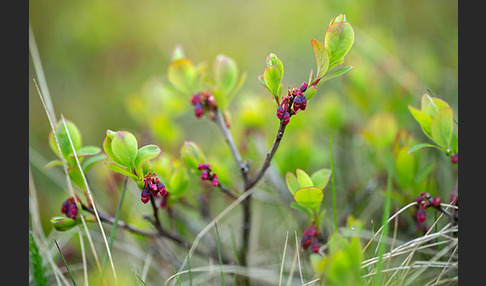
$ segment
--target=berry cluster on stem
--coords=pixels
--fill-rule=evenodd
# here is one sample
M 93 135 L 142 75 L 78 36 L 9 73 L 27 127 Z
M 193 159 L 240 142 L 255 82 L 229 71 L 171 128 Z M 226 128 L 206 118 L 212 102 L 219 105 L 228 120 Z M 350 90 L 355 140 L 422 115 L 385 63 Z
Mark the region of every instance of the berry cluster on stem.
M 77 219 L 78 210 L 74 197 L 70 197 L 65 201 L 64 201 L 61 208 L 61 212 L 66 215 L 66 216 L 75 220 Z M 77 198 L 78 200 L 80 199 L 78 198 Z
M 201 170 L 202 170 L 201 175 L 201 180 L 206 180 L 211 181 L 213 186 L 217 186 L 219 185 L 219 181 L 217 177 L 216 173 L 212 172 L 210 164 L 202 163 L 198 165 L 198 169 Z
M 149 201 L 151 196 L 155 197 L 159 194 L 163 197 L 161 198 L 167 197 L 168 193 L 165 186 L 159 179 L 155 173 L 152 174 L 151 175 L 149 171 L 144 177 L 144 187 L 141 193 L 141 201 L 145 204 Z
M 201 91 L 194 94 L 191 98 L 191 103 L 194 107 L 194 113 L 196 117 L 196 118 L 200 118 L 206 113 L 208 113 L 214 120 L 214 112 L 213 112 L 218 106 L 213 94 L 211 92 L 207 91 Z
M 301 241 L 301 245 L 304 251 L 305 250 L 310 246 L 313 253 L 318 253 L 320 247 L 318 241 L 318 237 L 319 233 L 314 224 L 313 222 L 312 224 L 307 227 L 303 232 L 303 236 Z
M 303 93 L 307 90 L 308 84 L 304 81 L 299 88 L 289 89 L 288 92 L 288 96 L 284 97 L 282 101 L 278 106 L 276 114 L 279 119 L 283 121 L 284 125 L 288 125 L 291 115 L 297 114 L 301 110 L 305 110 L 307 105 L 307 99 Z

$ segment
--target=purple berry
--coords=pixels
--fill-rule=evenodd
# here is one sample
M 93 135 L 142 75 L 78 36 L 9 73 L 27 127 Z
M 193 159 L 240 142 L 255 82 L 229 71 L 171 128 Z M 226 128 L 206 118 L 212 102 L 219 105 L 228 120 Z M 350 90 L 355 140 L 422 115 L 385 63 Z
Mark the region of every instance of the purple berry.
M 144 204 L 148 202 L 150 199 L 150 191 L 147 189 L 143 189 L 141 193 L 141 200 Z
M 307 100 L 305 96 L 302 96 L 302 103 L 300 107 L 301 110 L 305 110 L 306 108 Z
M 201 104 L 200 103 L 196 103 L 194 109 L 194 113 L 197 118 L 200 118 L 203 114 L 203 108 Z
M 303 102 L 302 97 L 303 96 L 298 96 L 294 98 L 293 103 L 293 109 L 296 113 L 301 107 Z
M 311 242 L 311 237 L 307 235 L 304 235 L 301 241 L 301 245 L 303 249 L 304 250 L 305 250 L 311 245 L 312 241 Z
M 425 209 L 421 207 L 417 212 L 416 216 L 417 220 L 419 223 L 423 223 L 424 222 L 426 218 L 426 214 Z
M 300 91 L 303 92 L 305 92 L 308 86 L 309 85 L 305 82 L 303 82 L 300 87 Z
M 437 208 L 440 207 L 441 201 L 439 197 L 434 197 L 431 202 L 432 205 Z
M 285 126 L 286 125 L 289 123 L 290 115 L 288 112 L 285 112 L 283 115 L 282 119 Z
M 201 174 L 201 180 L 206 180 L 208 177 L 208 172 L 207 170 L 203 170 Z
M 284 114 L 284 110 L 282 106 L 279 106 L 277 109 L 277 113 L 276 113 L 278 118 L 281 119 L 282 119 Z

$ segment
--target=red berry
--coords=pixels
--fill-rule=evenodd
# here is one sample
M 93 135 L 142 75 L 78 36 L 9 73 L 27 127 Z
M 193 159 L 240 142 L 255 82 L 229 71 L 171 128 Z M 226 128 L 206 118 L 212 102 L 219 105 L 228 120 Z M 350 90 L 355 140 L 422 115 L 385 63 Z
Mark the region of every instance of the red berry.
M 311 242 L 311 237 L 307 235 L 304 235 L 301 241 L 301 245 L 303 249 L 304 250 L 305 250 L 311 245 L 312 241 Z
M 451 156 L 451 161 L 453 164 L 457 164 L 458 162 L 458 153 L 456 153 Z
M 312 244 L 311 248 L 313 253 L 317 253 L 319 252 L 319 248 L 320 248 L 318 243 L 316 242 L 318 241 L 314 241 Z
M 419 223 L 423 223 L 424 222 L 426 218 L 426 214 L 425 209 L 421 207 L 417 212 L 416 216 L 417 220 Z
M 309 85 L 305 82 L 303 82 L 300 87 L 300 91 L 303 92 L 305 92 L 308 86 Z
M 192 96 L 191 100 L 191 104 L 194 105 L 200 102 L 201 100 L 200 96 L 198 95 L 200 94 L 196 94 Z
M 217 178 L 216 174 L 214 174 L 212 181 L 213 186 L 218 186 L 219 184 L 219 180 Z
M 435 207 L 440 207 L 441 201 L 439 197 L 434 197 L 431 202 L 431 204 Z
M 286 111 L 283 115 L 282 119 L 285 126 L 286 125 L 289 123 L 290 114 L 287 112 Z
M 203 114 L 203 108 L 201 104 L 200 103 L 196 103 L 194 109 L 194 113 L 197 118 L 200 118 Z
M 284 114 L 284 110 L 282 106 L 280 106 L 277 108 L 277 112 L 276 114 L 279 119 L 282 119 Z
M 208 172 L 207 170 L 203 170 L 201 174 L 201 180 L 206 180 L 208 177 Z

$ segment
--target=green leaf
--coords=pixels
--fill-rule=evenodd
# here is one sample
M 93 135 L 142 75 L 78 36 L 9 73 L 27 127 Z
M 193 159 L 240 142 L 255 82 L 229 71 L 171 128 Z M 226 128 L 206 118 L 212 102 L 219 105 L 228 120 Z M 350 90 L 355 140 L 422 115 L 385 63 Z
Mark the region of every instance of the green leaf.
M 108 162 L 105 162 L 105 165 L 110 169 L 113 171 L 129 177 L 135 181 L 139 181 L 139 179 L 137 176 L 116 164 Z
M 323 198 L 323 194 L 322 190 L 317 187 L 311 186 L 309 187 L 304 187 L 295 192 L 294 197 L 295 201 L 300 205 L 305 207 L 308 208 L 313 211 L 317 211 L 319 208 Z
M 111 141 L 111 149 L 113 153 L 120 161 L 122 165 L 128 167 L 132 167 L 135 160 L 137 156 L 137 149 L 138 151 L 137 141 L 134 135 L 127 131 L 117 131 Z
M 66 217 L 52 217 L 50 220 L 51 223 L 54 228 L 58 231 L 65 231 L 70 229 L 78 225 L 79 222 L 73 219 Z
M 274 97 L 278 97 L 278 92 L 281 78 L 281 74 L 277 66 L 273 65 L 272 65 L 265 67 L 263 74 L 263 79 L 267 87 L 270 92 Z
M 169 182 L 168 191 L 174 198 L 181 196 L 186 190 L 189 182 L 189 178 L 186 169 L 182 167 L 177 167 L 173 172 Z
M 428 143 L 421 143 L 414 146 L 409 150 L 408 149 L 408 154 L 410 154 L 414 152 L 423 148 L 429 147 L 434 148 L 436 148 L 442 151 L 446 151 L 445 150 L 435 145 Z
M 237 66 L 234 60 L 224 55 L 221 54 L 217 56 L 213 65 L 213 70 L 215 83 L 226 93 L 226 95 L 230 93 L 235 87 L 238 80 L 239 71 Z
M 413 183 L 416 172 L 416 161 L 415 156 L 408 153 L 407 147 L 402 147 L 396 151 L 394 165 L 395 163 L 395 169 L 398 181 L 401 187 L 406 189 Z
M 192 94 L 194 91 L 196 83 L 196 70 L 191 60 L 186 58 L 182 58 L 174 61 L 169 65 L 167 72 L 167 76 L 171 84 L 176 88 L 181 91 L 185 93 Z
M 204 156 L 203 152 L 199 146 L 195 143 L 191 141 L 185 141 L 183 145 L 180 150 L 181 159 L 187 167 L 196 171 L 199 164 L 204 163 Z
M 108 130 L 107 130 L 105 138 L 103 142 L 103 147 L 104 151 L 108 157 L 116 163 L 122 165 L 123 165 L 122 161 L 113 153 L 111 146 L 112 142 L 112 138 L 114 137 L 115 133 L 114 131 Z
M 64 125 L 62 119 L 56 123 L 55 130 L 56 134 L 61 150 L 63 157 L 68 158 L 66 157 L 72 153 L 72 148 L 66 131 L 66 127 Z M 78 150 L 82 145 L 82 140 L 80 131 L 74 123 L 68 120 L 63 120 L 66 124 L 72 142 L 75 150 Z M 51 131 L 48 138 L 50 147 L 57 156 L 61 159 L 58 149 L 55 138 L 54 137 L 54 133 Z M 74 163 L 71 159 L 68 163 Z
M 304 187 L 314 186 L 312 181 L 308 174 L 304 171 L 300 169 L 297 169 L 296 171 L 297 179 L 299 183 L 301 188 Z
M 431 134 L 431 130 L 432 116 L 410 105 L 408 105 L 409 110 L 414 118 L 418 122 L 422 129 L 424 133 L 425 134 L 430 138 L 432 138 Z
M 83 171 L 84 172 L 86 173 L 95 163 L 100 161 L 106 158 L 107 156 L 108 155 L 104 154 L 101 153 L 87 158 L 81 163 Z
M 295 202 L 291 202 L 290 205 L 291 208 L 295 209 L 307 214 L 311 219 L 313 216 L 313 212 L 309 209 L 303 206 L 302 206 Z
M 316 62 L 317 66 L 317 73 L 315 81 L 321 78 L 325 75 L 328 70 L 329 66 L 329 56 L 328 51 L 324 48 L 323 44 L 318 41 L 312 38 L 311 42 Z
M 353 69 L 353 66 L 346 66 L 333 70 L 333 71 L 328 73 L 321 79 L 317 85 L 318 86 L 323 83 L 341 76 L 343 75 L 352 69 Z
M 442 100 L 437 98 L 431 97 L 427 94 L 424 94 L 421 99 L 421 111 L 433 117 L 440 109 L 445 108 L 449 108 L 449 106 L 446 102 Z
M 138 149 L 136 157 L 134 164 L 134 168 L 138 168 L 139 167 L 145 162 L 149 160 L 151 160 L 155 158 L 160 154 L 161 150 L 158 146 L 150 144 L 151 145 L 146 145 Z
M 308 101 L 313 98 L 315 94 L 316 94 L 318 89 L 317 88 L 316 86 L 312 85 L 309 87 L 308 87 L 305 93 L 305 94 L 307 101 Z
M 433 139 L 437 145 L 446 149 L 450 148 L 450 145 L 453 133 L 453 112 L 451 108 L 442 108 L 435 114 L 432 120 L 431 127 L 431 134 Z
M 343 21 L 341 22 L 333 22 L 329 27 L 326 32 L 324 39 L 324 46 L 328 52 L 330 60 L 329 69 L 331 69 L 342 62 L 345 56 L 351 48 L 354 42 L 354 33 L 353 29 L 349 23 Z
M 55 166 L 62 165 L 62 162 L 63 161 L 55 159 L 57 160 L 52 160 L 47 163 L 46 164 L 42 170 L 42 172 L 44 172 Z
M 291 172 L 287 172 L 286 175 L 286 183 L 288 188 L 292 195 L 294 195 L 297 190 L 301 188 L 296 176 L 292 173 Z
M 277 66 L 280 72 L 280 80 L 279 80 L 280 82 L 282 78 L 284 73 L 284 69 L 283 65 L 281 61 L 274 53 L 270 53 L 268 57 L 267 55 L 266 62 L 266 66 L 274 65 Z
M 84 146 L 76 150 L 76 153 L 77 157 L 84 157 L 93 156 L 100 153 L 102 149 L 96 146 Z M 68 156 L 70 156 L 74 157 L 74 154 L 72 154 Z
M 451 144 L 452 153 L 455 154 L 453 153 L 458 153 L 458 132 L 457 129 L 453 136 Z
M 331 170 L 326 168 L 327 169 L 322 169 L 315 172 L 310 177 L 313 183 L 313 186 L 315 186 L 321 189 L 322 190 L 325 188 L 328 183 L 331 176 Z

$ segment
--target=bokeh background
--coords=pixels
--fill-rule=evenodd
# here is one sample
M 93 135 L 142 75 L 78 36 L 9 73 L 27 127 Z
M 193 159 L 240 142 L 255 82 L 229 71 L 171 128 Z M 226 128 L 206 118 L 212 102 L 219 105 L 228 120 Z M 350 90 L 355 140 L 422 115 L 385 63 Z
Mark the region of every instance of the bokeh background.
M 316 69 L 310 39 L 322 40 L 330 19 L 343 12 L 355 30 L 355 43 L 343 64 L 355 66 L 353 70 L 342 77 L 322 85 L 305 112 L 293 117 L 274 161 L 275 184 L 264 184 L 256 209 L 262 212 L 277 201 L 283 201 L 287 212 L 304 222 L 297 212 L 287 207 L 291 198 L 282 182 L 285 173 L 300 168 L 310 173 L 321 168 L 329 168 L 329 133 L 332 132 L 335 175 L 338 206 L 343 210 L 373 182 L 377 182 L 376 190 L 365 196 L 365 201 L 352 210 L 354 216 L 363 220 L 369 229 L 371 220 L 380 221 L 383 202 L 383 177 L 386 173 L 384 159 L 396 146 L 409 147 L 417 143 L 428 141 L 409 112 L 407 105 L 420 106 L 420 97 L 428 91 L 451 104 L 457 121 L 458 91 L 458 1 L 377 0 L 363 1 L 338 0 L 328 1 L 311 0 L 305 1 L 259 0 L 237 1 L 150 1 L 49 1 L 29 0 L 29 23 L 32 28 L 55 111 L 59 119 L 61 114 L 79 127 L 83 137 L 83 144 L 101 146 L 107 130 L 129 130 L 141 139 L 140 145 L 151 143 L 161 146 L 164 153 L 176 157 L 184 140 L 196 141 L 219 170 L 221 180 L 229 185 L 239 187 L 231 155 L 215 125 L 205 119 L 197 120 L 193 115 L 188 98 L 176 98 L 161 91 L 161 83 L 167 83 L 166 73 L 174 48 L 179 44 L 194 63 L 207 62 L 210 66 L 218 54 L 224 54 L 234 59 L 241 71 L 247 74 L 246 82 L 229 107 L 232 125 L 231 131 L 245 158 L 249 158 L 256 169 L 274 138 L 278 125 L 271 97 L 257 80 L 265 65 L 265 58 L 271 51 L 281 59 L 285 67 L 284 88 L 299 86 L 301 82 L 307 81 L 310 68 Z M 59 214 L 60 203 L 68 196 L 61 168 L 40 172 L 45 163 L 56 158 L 47 143 L 50 125 L 32 80 L 36 76 L 31 55 L 29 55 L 29 162 L 41 206 L 41 221 L 47 232 L 51 231 L 48 218 Z M 444 155 L 433 149 L 425 149 L 414 154 L 410 178 L 398 179 L 394 182 L 394 207 L 398 208 L 411 201 L 423 190 L 447 199 L 454 186 L 456 170 Z M 107 173 L 101 163 L 88 174 L 94 189 L 102 193 Z M 116 208 L 116 200 L 111 201 L 104 194 L 97 194 L 107 212 Z M 329 207 L 327 219 L 332 220 L 330 189 L 325 195 L 324 204 Z M 414 231 L 415 225 L 409 224 L 406 234 Z M 257 234 L 264 237 L 264 227 Z M 279 222 L 269 219 L 270 224 Z

